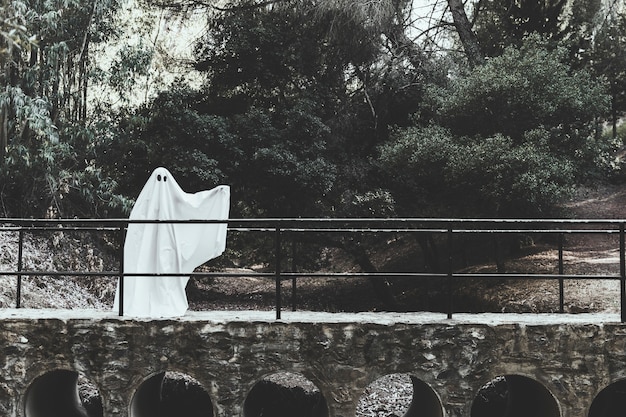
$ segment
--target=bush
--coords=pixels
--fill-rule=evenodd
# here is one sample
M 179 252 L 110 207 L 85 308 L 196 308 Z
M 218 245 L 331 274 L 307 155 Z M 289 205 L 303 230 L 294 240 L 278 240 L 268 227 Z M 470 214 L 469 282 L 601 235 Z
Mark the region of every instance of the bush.
M 394 197 L 409 215 L 423 215 L 433 213 L 441 215 L 519 217 L 546 215 L 570 191 L 574 176 L 573 165 L 566 159 L 553 155 L 545 144 L 545 138 L 535 143 L 530 141 L 517 145 L 511 138 L 501 135 L 485 138 L 456 138 L 442 127 L 432 126 L 427 128 L 413 128 L 396 131 L 390 142 L 381 147 L 380 162 L 395 179 L 391 183 L 394 190 Z M 540 132 L 532 132 L 536 140 Z

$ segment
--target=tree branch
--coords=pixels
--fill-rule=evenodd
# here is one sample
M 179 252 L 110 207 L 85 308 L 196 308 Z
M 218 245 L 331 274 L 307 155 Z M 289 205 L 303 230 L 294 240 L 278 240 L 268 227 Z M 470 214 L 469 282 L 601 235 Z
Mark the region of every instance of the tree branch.
M 448 2 L 455 26 L 461 42 L 465 50 L 469 63 L 472 68 L 480 65 L 484 62 L 484 58 L 476 36 L 472 29 L 463 5 L 462 0 L 448 0 Z

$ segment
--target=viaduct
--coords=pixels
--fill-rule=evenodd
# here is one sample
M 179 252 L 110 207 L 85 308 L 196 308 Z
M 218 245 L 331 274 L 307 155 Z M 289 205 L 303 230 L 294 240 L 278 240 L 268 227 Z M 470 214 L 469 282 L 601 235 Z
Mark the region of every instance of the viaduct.
M 117 316 L 114 312 L 94 311 L 6 309 L 0 311 L 0 417 L 118 417 L 189 416 L 182 400 L 179 411 L 167 415 L 162 391 L 165 372 L 185 374 L 202 387 L 204 409 L 194 411 L 197 415 L 221 417 L 250 417 L 265 415 L 252 405 L 267 394 L 250 397 L 266 376 L 284 372 L 302 375 L 317 387 L 320 398 L 294 416 L 353 417 L 359 400 L 367 386 L 382 376 L 398 373 L 409 374 L 413 383 L 413 399 L 406 417 L 483 417 L 500 416 L 591 417 L 624 415 L 626 405 L 626 328 L 618 314 L 455 314 L 451 319 L 440 313 L 376 313 L 340 314 L 309 312 L 285 312 L 279 321 L 268 311 L 190 312 L 180 319 L 144 320 Z M 100 399 L 94 412 L 78 394 L 77 380 L 88 380 Z M 501 409 L 489 411 L 489 406 L 499 402 Z

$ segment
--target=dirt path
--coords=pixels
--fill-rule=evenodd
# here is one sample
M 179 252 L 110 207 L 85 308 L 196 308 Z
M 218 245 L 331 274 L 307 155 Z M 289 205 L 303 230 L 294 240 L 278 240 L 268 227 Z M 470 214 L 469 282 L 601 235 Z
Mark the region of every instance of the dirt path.
M 578 234 L 566 236 L 564 244 L 564 273 L 576 275 L 619 275 L 619 238 L 617 234 L 609 236 L 602 235 Z M 494 287 L 482 286 L 476 288 L 504 312 L 547 312 L 558 311 L 559 289 L 557 281 L 518 281 L 502 283 Z M 618 280 L 581 279 L 573 281 L 566 281 L 564 285 L 564 304 L 565 312 L 575 313 L 586 312 L 618 312 L 620 308 L 620 289 Z M 572 219 L 626 219 L 626 186 L 603 185 L 596 188 L 581 188 L 565 207 Z M 513 272 L 558 273 L 558 248 L 554 245 L 525 256 L 507 261 L 507 269 Z

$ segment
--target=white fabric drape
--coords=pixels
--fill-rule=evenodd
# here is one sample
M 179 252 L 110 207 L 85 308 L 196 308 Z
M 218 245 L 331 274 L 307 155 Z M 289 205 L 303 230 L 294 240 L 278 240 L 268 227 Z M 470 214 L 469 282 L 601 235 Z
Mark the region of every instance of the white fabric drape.
M 186 224 L 178 224 L 130 223 L 128 229 L 124 246 L 124 273 L 191 273 L 198 266 L 222 254 L 225 249 L 227 225 L 223 223 L 204 224 L 200 223 Z M 130 220 L 224 220 L 228 218 L 230 199 L 230 187 L 222 185 L 210 190 L 193 193 L 184 192 L 167 169 L 160 167 L 154 171 L 139 195 L 130 215 Z M 157 277 L 139 276 L 124 278 L 124 315 L 139 317 L 172 317 L 184 315 L 188 307 L 185 289 L 189 276 L 163 276 Z M 114 304 L 115 311 L 119 308 L 119 281 Z

